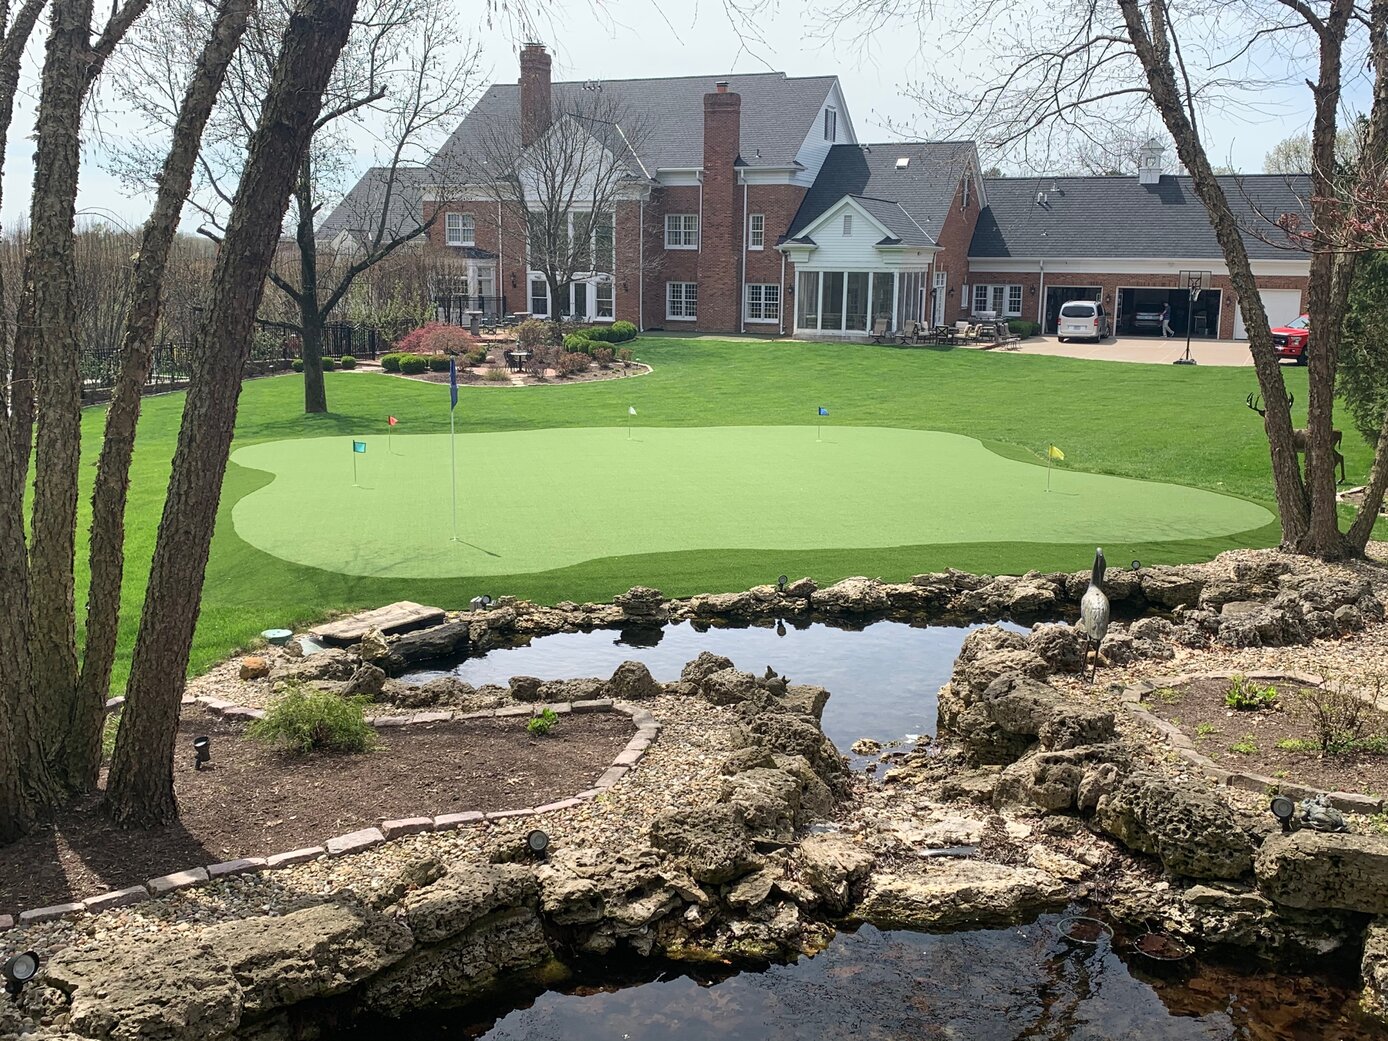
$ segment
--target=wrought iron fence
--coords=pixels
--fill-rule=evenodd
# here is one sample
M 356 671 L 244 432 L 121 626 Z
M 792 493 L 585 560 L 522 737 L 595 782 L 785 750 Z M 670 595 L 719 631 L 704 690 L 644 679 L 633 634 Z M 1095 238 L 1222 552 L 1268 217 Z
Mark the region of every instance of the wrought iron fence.
M 152 393 L 185 385 L 190 377 L 191 363 L 191 343 L 183 341 L 159 343 L 153 348 L 150 371 L 145 383 L 145 393 Z M 123 352 L 116 346 L 100 345 L 85 348 L 78 357 L 84 392 L 90 393 L 113 390 L 124 358 Z

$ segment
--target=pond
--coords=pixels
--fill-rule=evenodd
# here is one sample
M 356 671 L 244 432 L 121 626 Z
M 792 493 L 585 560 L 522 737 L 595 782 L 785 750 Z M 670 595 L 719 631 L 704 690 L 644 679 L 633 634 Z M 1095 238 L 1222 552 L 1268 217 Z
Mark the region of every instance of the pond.
M 739 668 L 761 675 L 769 665 L 793 682 L 823 686 L 832 693 L 823 716 L 823 730 L 845 755 L 855 740 L 865 737 L 909 749 L 923 735 L 935 735 L 938 690 L 948 679 L 963 640 L 973 627 L 913 626 L 884 619 L 855 631 L 818 623 L 779 623 L 773 627 L 699 628 L 688 622 L 657 628 L 566 633 L 537 638 L 527 646 L 497 650 L 464 660 L 450 671 L 460 679 L 475 686 L 507 683 L 511 676 L 525 675 L 548 679 L 609 675 L 625 660 L 640 660 L 660 682 L 677 680 L 683 665 L 703 651 L 725 655 Z M 415 672 L 405 679 L 420 683 L 441 674 L 438 670 Z M 851 756 L 857 766 L 867 762 Z
M 1147 976 L 1112 947 L 1078 948 L 1057 936 L 1057 916 L 1048 916 L 1018 927 L 935 935 L 879 931 L 869 926 L 839 937 L 817 957 L 711 982 L 672 972 L 635 985 L 577 979 L 566 990 L 516 996 L 512 1009 L 432 1011 L 388 1028 L 395 1041 L 479 1037 L 495 1041 L 682 1041 L 711 1038 L 727 1041 L 781 1041 L 848 1038 L 861 1041 L 1002 1041 L 1031 1038 L 1061 1041 L 1366 1041 L 1384 1034 L 1357 1014 L 1355 993 L 1325 976 L 1273 976 L 1218 964 L 1197 962 L 1180 981 Z M 382 1036 L 381 1026 L 364 1024 L 338 1041 L 361 1041 Z

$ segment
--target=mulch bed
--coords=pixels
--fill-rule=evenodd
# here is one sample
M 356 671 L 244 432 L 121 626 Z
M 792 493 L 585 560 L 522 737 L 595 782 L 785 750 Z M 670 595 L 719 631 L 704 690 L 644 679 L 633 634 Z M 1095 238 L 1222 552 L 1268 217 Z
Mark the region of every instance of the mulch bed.
M 81 899 L 187 868 L 323 844 L 328 838 L 393 819 L 477 810 L 490 811 L 524 808 L 563 799 L 592 786 L 635 732 L 628 717 L 607 712 L 564 717 L 544 739 L 527 735 L 524 718 L 488 719 L 381 729 L 378 749 L 368 754 L 295 756 L 245 737 L 245 726 L 186 709 L 176 746 L 175 787 L 181 814 L 178 824 L 149 831 L 123 831 L 113 828 L 99 810 L 99 793 L 63 811 L 53 823 L 0 850 L 0 911 L 7 913 Z M 212 765 L 200 773 L 193 769 L 190 741 L 199 733 L 211 736 Z
M 1291 739 L 1315 741 L 1315 732 L 1296 694 L 1304 685 L 1291 681 L 1265 681 L 1278 690 L 1277 708 L 1269 710 L 1231 710 L 1224 702 L 1231 683 L 1228 679 L 1202 678 L 1146 695 L 1145 703 L 1153 714 L 1174 723 L 1194 742 L 1197 750 L 1231 771 L 1255 773 L 1296 782 L 1316 789 L 1379 795 L 1388 794 L 1388 755 L 1360 752 L 1326 756 L 1319 751 L 1292 751 L 1276 748 L 1279 742 Z M 1388 714 L 1365 707 L 1363 736 L 1388 735 Z M 1250 741 L 1257 751 L 1234 752 L 1229 746 Z

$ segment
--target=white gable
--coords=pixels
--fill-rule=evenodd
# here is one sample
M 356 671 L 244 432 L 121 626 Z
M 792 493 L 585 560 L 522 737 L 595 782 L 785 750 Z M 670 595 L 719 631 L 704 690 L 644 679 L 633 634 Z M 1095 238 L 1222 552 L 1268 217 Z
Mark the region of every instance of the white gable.
M 807 187 L 812 185 L 829 153 L 829 149 L 835 144 L 854 144 L 857 140 L 839 82 L 836 77 L 795 158 L 804 168 L 792 178 L 792 182 Z M 824 131 L 826 110 L 834 110 L 835 138 L 831 141 L 825 137 Z

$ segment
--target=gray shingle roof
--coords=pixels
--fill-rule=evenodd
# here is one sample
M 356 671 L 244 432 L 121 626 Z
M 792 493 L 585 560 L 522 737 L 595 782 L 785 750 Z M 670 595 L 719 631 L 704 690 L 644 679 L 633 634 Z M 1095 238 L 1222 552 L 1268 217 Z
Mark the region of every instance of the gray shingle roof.
M 998 178 L 985 181 L 990 206 L 980 215 L 969 251 L 971 258 L 1170 258 L 1214 259 L 1223 257 L 1203 205 L 1195 194 L 1189 176 L 1163 176 L 1157 185 L 1141 185 L 1136 177 L 1086 177 Z M 1271 175 L 1232 175 L 1219 178 L 1244 233 L 1244 240 L 1253 259 L 1304 257 L 1262 239 L 1283 240 L 1282 233 L 1268 222 L 1287 212 L 1305 213 L 1309 188 L 1305 176 Z M 1038 192 L 1045 192 L 1045 202 L 1037 203 Z
M 977 158 L 973 142 L 948 141 L 834 146 L 794 218 L 788 237 L 794 238 L 845 196 L 853 196 L 906 245 L 934 245 L 964 169 Z M 901 157 L 910 160 L 903 169 L 896 165 Z
M 349 231 L 358 242 L 367 241 L 376 234 L 383 208 L 387 208 L 384 241 L 413 231 L 422 218 L 422 195 L 424 186 L 438 180 L 428 167 L 397 167 L 392 183 L 389 167 L 376 167 L 368 170 L 318 227 L 316 234 L 319 239 L 334 239 L 343 231 Z
M 631 114 L 641 133 L 637 151 L 647 170 L 691 168 L 702 166 L 703 95 L 713 91 L 716 81 L 727 80 L 730 90 L 741 95 L 741 155 L 748 166 L 772 166 L 792 164 L 836 78 L 831 76 L 793 78 L 779 72 L 747 75 L 723 75 L 603 81 L 599 108 L 612 112 Z M 513 82 L 491 86 L 439 151 L 435 162 L 456 162 L 464 167 L 476 159 L 482 142 L 500 126 L 519 127 L 519 86 Z M 555 116 L 564 111 L 591 111 L 593 105 L 584 105 L 584 85 L 577 82 L 553 83 Z

